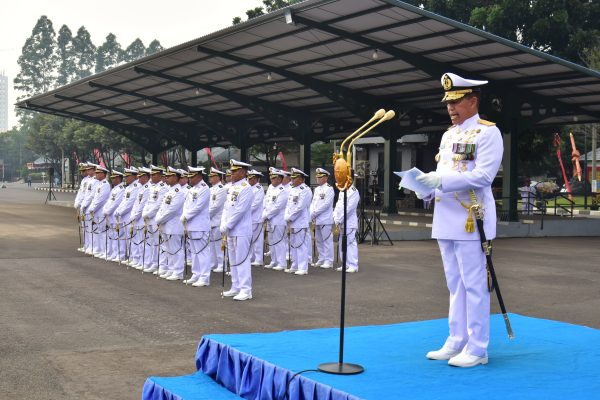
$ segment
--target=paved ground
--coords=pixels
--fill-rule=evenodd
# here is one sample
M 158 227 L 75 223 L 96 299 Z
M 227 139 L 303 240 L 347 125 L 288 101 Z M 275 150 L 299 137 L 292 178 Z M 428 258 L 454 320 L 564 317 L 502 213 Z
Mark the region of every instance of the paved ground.
M 339 324 L 339 273 L 312 268 L 308 276 L 293 276 L 262 269 L 254 269 L 254 300 L 242 303 L 220 299 L 220 277 L 208 288 L 194 288 L 162 280 L 77 253 L 78 237 L 74 211 L 68 208 L 45 206 L 46 193 L 28 189 L 23 185 L 10 184 L 0 191 L 0 399 L 139 399 L 147 375 L 179 375 L 193 372 L 196 345 L 203 333 L 271 331 L 335 326 Z M 600 241 L 596 238 L 548 238 L 544 239 L 504 239 L 495 241 L 495 260 L 504 297 L 510 312 L 570 322 L 600 328 Z M 436 244 L 433 240 L 360 247 L 361 272 L 348 276 L 347 325 L 383 324 L 445 317 L 447 309 L 447 294 Z M 57 193 L 58 200 L 70 200 L 74 195 Z

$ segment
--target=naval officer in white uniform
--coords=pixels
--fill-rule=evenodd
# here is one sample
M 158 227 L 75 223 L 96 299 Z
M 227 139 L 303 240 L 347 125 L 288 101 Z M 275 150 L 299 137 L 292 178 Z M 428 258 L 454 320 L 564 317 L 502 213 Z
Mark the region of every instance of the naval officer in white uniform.
M 335 195 L 333 187 L 327 183 L 330 173 L 322 168 L 316 168 L 316 174 L 317 182 L 319 186 L 315 188 L 310 208 L 310 216 L 311 220 L 315 225 L 315 238 L 318 254 L 318 259 L 315 265 L 325 269 L 332 268 L 333 264 L 333 203 Z
M 436 171 L 421 175 L 417 179 L 432 189 L 429 193 L 417 193 L 418 198 L 435 200 L 432 236 L 438 241 L 450 296 L 449 321 L 449 335 L 441 349 L 429 352 L 427 358 L 437 360 L 448 360 L 448 364 L 461 367 L 471 367 L 488 362 L 490 295 L 487 285 L 486 261 L 471 209 L 475 202 L 482 206 L 484 213 L 484 229 L 488 241 L 496 237 L 496 211 L 491 186 L 501 163 L 503 152 L 503 141 L 499 130 L 494 123 L 481 119 L 478 113 L 481 89 L 487 82 L 467 79 L 451 73 L 445 73 L 441 79 L 445 94 L 442 101 L 446 103 L 448 113 L 453 124 L 443 135 L 436 160 L 438 164 Z
M 230 290 L 224 292 L 222 296 L 231 297 L 235 300 L 242 301 L 252 299 L 252 283 L 250 259 L 252 232 L 252 211 L 251 207 L 254 195 L 253 190 L 246 179 L 248 169 L 251 165 L 237 160 L 230 160 L 231 182 L 224 208 L 220 228 L 221 234 L 227 236 L 227 249 L 230 261 L 232 285 Z
M 309 210 L 312 199 L 312 193 L 309 187 L 305 183 L 305 178 L 309 176 L 300 169 L 291 168 L 291 187 L 289 191 L 284 217 L 290 231 L 289 242 L 291 257 L 291 267 L 284 272 L 293 273 L 297 275 L 304 275 L 308 274 L 308 256 L 311 242 L 309 228 L 310 218 L 310 214 Z

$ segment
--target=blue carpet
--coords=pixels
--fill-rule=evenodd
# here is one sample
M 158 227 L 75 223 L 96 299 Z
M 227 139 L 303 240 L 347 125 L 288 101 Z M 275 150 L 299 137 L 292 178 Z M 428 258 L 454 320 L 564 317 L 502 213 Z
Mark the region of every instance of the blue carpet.
M 315 368 L 321 362 L 338 362 L 339 329 L 323 329 L 269 333 L 207 335 L 200 342 L 196 358 L 198 369 L 242 397 L 252 399 L 282 399 L 287 381 L 291 380 L 288 391 L 290 399 L 338 400 L 367 399 L 503 399 L 600 399 L 600 330 L 554 321 L 532 318 L 511 314 L 510 318 L 516 337 L 512 342 L 508 340 L 501 315 L 492 316 L 488 365 L 467 369 L 449 367 L 445 361 L 430 361 L 425 358 L 425 352 L 440 347 L 447 334 L 447 319 L 379 326 L 355 327 L 346 328 L 345 361 L 362 365 L 366 371 L 361 375 L 339 376 L 315 372 L 306 372 L 292 379 L 295 372 Z M 167 392 L 186 393 L 179 398 L 187 400 L 226 399 L 231 397 L 207 397 L 201 384 L 198 391 L 190 390 L 185 381 L 173 382 L 162 382 Z M 158 397 L 144 396 L 143 399 L 179 399 L 176 397 Z

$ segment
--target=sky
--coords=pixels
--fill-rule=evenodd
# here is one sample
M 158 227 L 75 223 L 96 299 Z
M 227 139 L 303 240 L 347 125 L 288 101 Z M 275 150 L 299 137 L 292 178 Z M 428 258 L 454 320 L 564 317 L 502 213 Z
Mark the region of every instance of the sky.
M 2 22 L 0 22 L 0 72 L 7 76 L 9 81 L 9 104 L 14 104 L 19 96 L 12 87 L 12 83 L 19 71 L 17 61 L 26 40 L 31 34 L 38 19 L 44 14 L 52 21 L 54 30 L 57 34 L 61 26 L 66 24 L 75 35 L 78 29 L 83 25 L 89 31 L 94 44 L 100 47 L 109 33 L 115 34 L 123 49 L 137 38 L 141 39 L 146 46 L 154 39 L 158 39 L 164 48 L 169 48 L 230 26 L 232 20 L 236 15 L 246 19 L 245 10 L 263 5 L 261 0 L 171 0 L 167 1 L 147 0 L 104 0 L 100 1 L 50 0 L 3 0 L 2 5 Z M 9 129 L 18 123 L 13 108 L 9 106 Z

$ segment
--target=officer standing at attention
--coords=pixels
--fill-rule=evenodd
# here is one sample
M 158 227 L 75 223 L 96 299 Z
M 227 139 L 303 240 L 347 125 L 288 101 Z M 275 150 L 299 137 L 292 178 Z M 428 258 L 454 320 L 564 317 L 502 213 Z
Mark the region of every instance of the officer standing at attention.
M 164 196 L 168 190 L 168 187 L 162 180 L 164 169 L 158 166 L 150 165 L 151 173 L 150 193 L 143 210 L 142 215 L 147 231 L 145 265 L 144 272 L 153 273 L 158 273 L 159 266 L 158 263 L 159 259 L 158 255 L 160 250 L 159 247 L 159 238 L 158 227 L 155 220 L 155 217 L 162 203 Z M 160 260 L 162 266 L 167 266 L 163 256 Z
M 264 207 L 262 219 L 267 226 L 269 250 L 271 259 L 271 263 L 264 267 L 282 271 L 286 269 L 286 254 L 288 250 L 284 238 L 286 238 L 286 234 L 285 230 L 286 226 L 284 218 L 288 195 L 282 183 L 284 172 L 275 168 L 270 168 L 270 175 L 271 184 L 268 189 L 264 199 Z
M 333 267 L 333 212 L 334 190 L 332 186 L 327 183 L 330 173 L 326 170 L 322 168 L 316 168 L 316 174 L 317 182 L 319 186 L 315 189 L 310 208 L 310 216 L 311 220 L 315 225 L 315 240 L 319 257 L 315 265 L 325 269 Z
M 345 191 L 340 193 L 333 214 L 334 223 L 339 226 L 339 232 L 340 236 L 338 242 L 340 260 L 342 260 L 343 253 L 342 240 L 342 236 L 344 232 L 344 197 L 347 196 L 347 208 L 346 231 L 347 243 L 346 266 L 346 272 L 351 273 L 358 272 L 358 251 L 356 237 L 356 232 L 358 225 L 357 212 L 357 208 L 360 201 L 360 195 L 354 184 Z M 342 271 L 342 265 L 335 270 Z
M 84 221 L 86 230 L 85 235 L 85 241 L 84 252 L 89 255 L 93 255 L 92 243 L 93 221 L 90 213 L 88 209 L 94 197 L 96 186 L 99 182 L 96 178 L 95 174 L 96 164 L 89 162 L 86 165 L 86 172 L 88 176 L 87 187 L 83 196 L 80 207 L 82 218 Z
M 183 211 L 180 219 L 187 233 L 190 251 L 188 253 L 188 259 L 191 259 L 192 275 L 185 283 L 198 287 L 210 285 L 211 260 L 210 259 L 210 219 L 209 215 L 210 189 L 204 181 L 205 167 L 194 167 L 188 166 L 188 182 L 190 185 L 186 195 L 183 207 Z
M 251 266 L 263 266 L 263 261 L 264 231 L 262 218 L 263 210 L 263 204 L 265 195 L 265 191 L 260 183 L 260 179 L 263 175 L 262 173 L 254 169 L 253 169 L 248 172 L 248 182 L 252 187 L 254 195 L 252 206 L 252 227 L 253 231 L 252 238 Z
M 208 175 L 211 186 L 210 189 L 210 197 L 209 214 L 211 227 L 210 240 L 210 251 L 211 269 L 215 272 L 222 272 L 223 258 L 223 253 L 221 249 L 221 244 L 220 225 L 224 204 L 227 197 L 228 189 L 224 187 L 221 180 L 225 173 L 215 168 L 211 167 L 210 171 Z
M 235 300 L 242 301 L 252 299 L 252 283 L 250 259 L 252 232 L 252 212 L 251 207 L 254 195 L 253 190 L 246 180 L 247 170 L 252 165 L 231 159 L 230 163 L 231 175 L 231 184 L 225 204 L 220 227 L 221 234 L 227 237 L 227 248 L 230 262 L 232 285 L 230 290 L 223 293 L 224 297 L 231 297 Z
M 309 176 L 301 170 L 296 168 L 291 168 L 291 186 L 288 197 L 284 217 L 290 231 L 291 263 L 291 267 L 285 270 L 286 273 L 293 273 L 297 275 L 308 275 L 308 260 L 307 255 L 311 244 L 309 228 L 310 216 L 309 210 L 312 199 L 312 193 L 309 187 L 305 183 L 305 178 Z
M 180 170 L 173 168 L 169 166 L 165 174 L 167 178 L 167 183 L 170 187 L 168 192 L 166 193 L 155 218 L 158 226 L 159 234 L 162 235 L 162 246 L 163 254 L 166 259 L 166 270 L 159 269 L 159 277 L 173 281 L 183 279 L 184 265 L 184 245 L 183 236 L 184 230 L 180 218 L 182 214 L 185 195 L 179 183 L 180 175 Z
M 133 259 L 128 252 L 130 250 L 129 243 L 133 237 L 133 225 L 130 217 L 133 206 L 137 198 L 137 193 L 140 186 L 137 178 L 138 170 L 134 167 L 129 168 L 124 168 L 124 173 L 126 184 L 125 194 L 120 204 L 117 208 L 115 212 L 119 231 L 122 239 L 121 248 L 120 260 L 124 262 L 126 256 L 130 258 L 125 261 L 128 265 Z
M 97 166 L 95 170 L 96 178 L 98 182 L 94 191 L 94 197 L 87 211 L 91 214 L 93 227 L 93 238 L 94 242 L 93 251 L 93 256 L 99 258 L 105 256 L 106 233 L 107 225 L 106 217 L 103 211 L 103 208 L 110 195 L 111 188 L 106 178 L 109 171 L 105 167 Z
M 81 227 L 82 233 L 86 227 L 84 223 L 83 217 L 81 211 L 81 206 L 86 192 L 89 179 L 87 172 L 87 163 L 79 163 L 79 170 L 81 174 L 81 179 L 79 189 L 78 189 L 74 203 L 74 207 L 77 211 L 79 224 Z M 76 249 L 81 252 L 85 252 L 85 245 L 87 241 L 86 235 L 84 235 L 82 245 L 82 247 Z
M 443 100 L 453 125 L 443 134 L 437 158 L 437 171 L 421 175 L 416 179 L 432 189 L 429 193 L 416 193 L 419 198 L 435 200 L 432 235 L 438 241 L 448 288 L 450 293 L 449 322 L 449 335 L 441 349 L 427 353 L 427 358 L 435 360 L 448 360 L 449 365 L 461 367 L 471 367 L 488 362 L 490 295 L 487 284 L 486 259 L 481 247 L 480 237 L 475 224 L 472 206 L 479 204 L 483 208 L 485 236 L 490 240 L 496 237 L 496 209 L 491 186 L 501 163 L 503 152 L 503 141 L 499 130 L 494 123 L 481 119 L 478 113 L 481 97 L 481 88 L 487 81 L 465 79 L 452 73 L 445 73 L 440 80 L 445 92 Z
M 122 181 L 123 179 L 123 173 L 122 173 L 113 169 L 110 176 L 113 187 L 112 187 L 108 201 L 104 205 L 103 211 L 107 219 L 108 229 L 107 233 L 108 237 L 107 243 L 108 247 L 106 250 L 106 259 L 109 261 L 118 261 L 118 250 L 119 244 L 117 243 L 116 220 L 114 213 L 116 209 L 121 202 L 125 191 L 125 186 Z
M 144 239 L 144 221 L 142 216 L 143 210 L 148 198 L 150 192 L 150 188 L 148 183 L 151 170 L 143 167 L 138 168 L 138 181 L 139 187 L 130 216 L 133 228 L 133 233 L 131 248 L 131 261 L 130 266 L 140 270 L 144 268 L 142 259 L 151 255 L 143 253 Z M 147 240 L 147 232 L 146 234 L 146 242 Z

